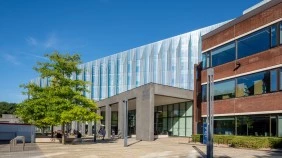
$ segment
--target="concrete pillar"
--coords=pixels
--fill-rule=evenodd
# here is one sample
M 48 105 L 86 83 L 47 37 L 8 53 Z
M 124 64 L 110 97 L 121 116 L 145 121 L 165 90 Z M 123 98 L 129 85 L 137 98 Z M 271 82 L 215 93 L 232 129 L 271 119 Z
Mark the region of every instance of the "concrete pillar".
M 118 135 L 122 137 L 120 138 L 123 138 L 124 122 L 124 109 L 125 103 L 124 105 L 123 100 L 120 100 L 118 104 Z
M 93 125 L 92 121 L 88 121 L 88 133 L 86 133 L 90 136 L 92 136 L 93 132 L 92 131 L 92 125 Z
M 101 125 L 100 127 L 101 124 L 101 121 L 99 120 L 97 120 L 96 123 L 96 135 L 100 129 Z M 101 117 L 101 110 L 99 107 L 96 112 L 96 114 L 100 115 Z
M 111 138 L 111 106 L 110 105 L 106 105 L 106 110 L 105 114 L 106 112 L 105 116 L 106 114 L 105 118 L 106 116 L 105 121 L 105 127 L 106 133 L 105 138 L 109 138 L 107 139 Z
M 85 135 L 85 123 L 81 123 L 81 134 L 84 135 Z
M 76 128 L 76 122 L 74 121 L 72 121 L 71 126 L 71 132 L 73 132 Z
M 154 87 L 151 85 L 147 85 L 149 86 L 144 87 L 143 91 L 139 92 L 141 93 L 137 95 L 136 102 L 136 139 L 138 140 L 149 141 L 153 141 L 154 139 Z

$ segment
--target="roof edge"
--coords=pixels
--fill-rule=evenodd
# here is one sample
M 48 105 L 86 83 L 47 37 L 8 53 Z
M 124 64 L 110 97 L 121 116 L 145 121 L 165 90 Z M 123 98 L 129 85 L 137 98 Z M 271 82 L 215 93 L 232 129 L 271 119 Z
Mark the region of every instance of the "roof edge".
M 223 25 L 216 29 L 202 36 L 202 40 L 206 39 L 225 30 L 251 17 L 259 13 L 276 5 L 277 5 L 282 2 L 282 0 L 272 0 L 268 2 L 248 12 L 238 17 L 224 25 Z

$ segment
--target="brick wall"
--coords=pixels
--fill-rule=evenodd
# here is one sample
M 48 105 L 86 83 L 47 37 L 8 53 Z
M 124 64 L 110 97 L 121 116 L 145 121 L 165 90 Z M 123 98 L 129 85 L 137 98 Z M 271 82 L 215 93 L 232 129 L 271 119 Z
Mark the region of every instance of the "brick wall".
M 282 46 L 279 46 L 260 53 L 255 54 L 238 60 L 214 67 L 214 78 L 215 80 L 245 73 L 256 70 L 273 66 L 280 64 L 282 64 Z M 205 83 L 207 80 L 207 76 L 206 78 L 207 73 L 204 69 L 201 73 L 202 77 L 201 79 L 201 83 Z M 235 71 L 233 71 L 236 66 L 236 62 L 238 62 L 242 65 Z
M 235 25 L 230 27 L 225 30 L 202 41 L 202 50 L 205 50 L 220 44 L 231 39 L 243 34 L 260 27 L 278 19 L 282 17 L 282 3 L 279 3 L 279 4 L 260 13 Z
M 256 112 L 273 111 L 282 110 L 282 92 L 276 92 L 274 93 L 264 94 L 260 95 L 245 97 L 230 99 L 223 100 L 219 100 L 214 102 L 214 114 L 228 114 L 241 113 Z M 206 102 L 205 102 L 201 104 L 201 107 L 202 115 L 206 115 Z

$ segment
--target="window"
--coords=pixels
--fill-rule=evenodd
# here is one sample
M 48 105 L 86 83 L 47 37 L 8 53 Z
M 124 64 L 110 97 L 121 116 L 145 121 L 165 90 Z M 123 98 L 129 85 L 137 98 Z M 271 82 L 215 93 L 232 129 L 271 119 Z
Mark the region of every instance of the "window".
M 275 47 L 277 44 L 277 30 L 276 32 L 277 28 L 277 24 L 276 24 L 272 26 L 271 29 L 271 47 Z
M 220 100 L 224 99 L 233 98 L 235 97 L 235 81 L 236 80 L 232 79 L 230 80 L 229 80 L 218 82 L 214 84 L 214 100 Z
M 214 120 L 214 132 L 215 134 L 228 135 L 234 135 L 235 133 L 235 118 L 233 117 L 215 117 Z
M 236 56 L 235 53 L 236 49 L 235 51 L 235 43 L 233 42 L 228 44 L 227 44 L 223 46 L 211 51 L 212 62 L 212 66 L 214 67 L 231 61 L 234 61 Z
M 278 74 L 277 76 L 277 70 L 275 69 L 276 70 L 271 70 L 270 73 L 270 90 L 271 92 L 276 91 L 277 91 L 278 87 L 277 84 L 277 78 Z
M 211 67 L 210 66 L 210 52 L 208 52 L 203 54 L 202 54 L 203 68 L 204 69 Z
M 207 98 L 207 85 L 202 85 L 202 102 L 205 102 Z
M 280 44 L 282 44 L 282 21 L 280 24 Z
M 280 90 L 282 90 L 282 69 L 280 69 Z
M 270 85 L 269 72 L 261 72 L 257 73 L 240 77 L 237 79 L 236 92 L 236 97 L 249 96 L 260 94 L 262 94 L 270 92 Z
M 270 34 L 269 27 L 264 29 L 263 29 L 246 36 L 238 40 L 238 58 L 241 58 L 252 55 L 256 53 L 261 52 L 270 48 Z

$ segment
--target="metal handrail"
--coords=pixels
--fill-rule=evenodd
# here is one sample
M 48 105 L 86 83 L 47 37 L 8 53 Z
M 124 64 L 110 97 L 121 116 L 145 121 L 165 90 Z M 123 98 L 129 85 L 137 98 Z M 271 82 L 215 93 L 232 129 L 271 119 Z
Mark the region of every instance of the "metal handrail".
M 22 149 L 22 151 L 24 151 L 25 143 L 25 137 L 23 136 L 18 136 L 16 137 L 11 140 L 10 141 L 10 153 L 12 151 L 12 147 L 13 148 L 17 145 L 17 141 L 20 140 L 21 140 L 23 144 Z

